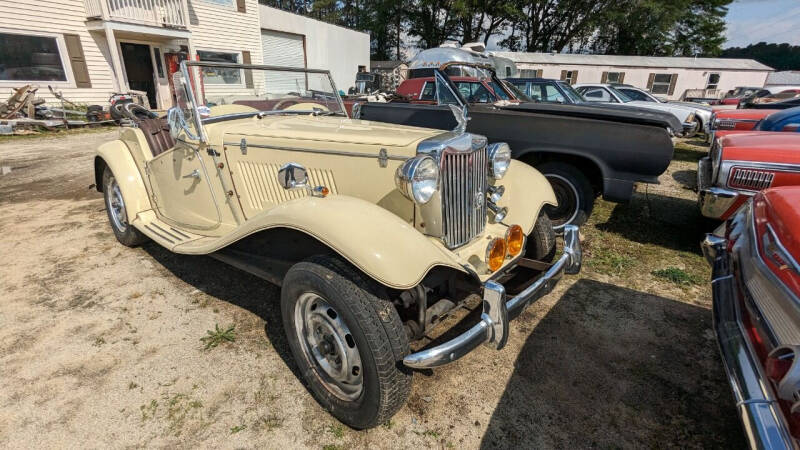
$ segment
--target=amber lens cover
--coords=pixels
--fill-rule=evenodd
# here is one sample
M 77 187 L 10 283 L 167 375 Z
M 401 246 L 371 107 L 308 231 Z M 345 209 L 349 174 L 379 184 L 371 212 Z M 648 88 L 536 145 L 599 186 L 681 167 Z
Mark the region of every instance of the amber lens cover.
M 522 228 L 518 225 L 513 225 L 509 227 L 506 233 L 506 239 L 507 251 L 509 255 L 514 256 L 518 255 L 522 250 L 524 242 L 524 234 Z
M 487 264 L 490 270 L 493 272 L 499 269 L 502 265 L 506 256 L 506 243 L 504 239 L 498 238 L 494 238 L 487 249 Z

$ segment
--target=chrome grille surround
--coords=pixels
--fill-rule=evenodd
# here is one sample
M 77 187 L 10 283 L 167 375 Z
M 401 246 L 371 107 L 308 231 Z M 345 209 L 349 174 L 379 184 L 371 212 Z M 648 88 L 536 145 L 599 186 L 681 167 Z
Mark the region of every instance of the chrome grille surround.
M 417 149 L 417 153 L 431 156 L 438 162 L 440 174 L 440 181 L 438 193 L 426 204 L 417 206 L 420 218 L 416 221 L 416 227 L 425 234 L 440 238 L 447 247 L 451 249 L 467 244 L 484 231 L 487 219 L 487 206 L 486 193 L 488 186 L 488 166 L 487 141 L 485 137 L 468 133 L 446 132 L 420 143 Z

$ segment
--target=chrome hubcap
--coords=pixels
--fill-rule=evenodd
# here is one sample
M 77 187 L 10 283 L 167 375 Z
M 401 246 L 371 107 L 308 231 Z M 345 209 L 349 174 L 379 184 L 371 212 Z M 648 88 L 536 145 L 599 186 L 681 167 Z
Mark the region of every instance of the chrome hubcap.
M 112 223 L 117 230 L 121 232 L 125 232 L 127 228 L 127 215 L 123 198 L 118 184 L 113 176 L 111 176 L 106 187 L 107 196 L 106 197 L 108 211 L 109 211 Z
M 577 217 L 579 206 L 579 195 L 576 187 L 568 180 L 564 177 L 554 174 L 546 174 L 545 176 L 551 184 L 557 200 L 558 205 L 554 207 L 549 205 L 545 207 L 547 213 L 553 223 L 553 227 L 556 231 L 563 229 L 565 225 L 570 224 Z
M 349 329 L 335 309 L 321 297 L 314 293 L 306 292 L 299 297 L 295 309 L 295 327 L 305 357 L 311 364 L 317 376 L 325 387 L 334 395 L 345 401 L 351 401 L 359 397 L 363 388 L 363 373 L 360 356 L 353 337 Z

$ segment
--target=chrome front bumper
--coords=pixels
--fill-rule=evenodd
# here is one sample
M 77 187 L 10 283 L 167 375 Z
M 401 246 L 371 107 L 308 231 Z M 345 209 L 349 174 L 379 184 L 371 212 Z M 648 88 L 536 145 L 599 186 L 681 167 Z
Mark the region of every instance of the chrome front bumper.
M 797 449 L 796 443 L 790 434 L 789 429 L 770 383 L 763 373 L 754 350 L 741 320 L 736 286 L 732 271 L 730 258 L 726 249 L 727 241 L 719 236 L 708 234 L 702 244 L 703 253 L 712 267 L 712 308 L 713 324 L 727 376 L 732 389 L 745 434 L 752 449 Z
M 709 157 L 705 157 L 699 160 L 697 173 L 698 203 L 701 213 L 705 217 L 717 219 L 722 218 L 727 211 L 737 202 L 741 193 L 733 190 L 712 186 L 712 172 L 711 161 Z
M 582 256 L 578 227 L 567 224 L 564 228 L 564 248 L 563 255 L 538 279 L 531 285 L 513 298 L 506 299 L 505 290 L 501 284 L 491 281 L 485 282 L 483 297 L 483 311 L 480 321 L 465 332 L 455 338 L 436 346 L 406 356 L 403 361 L 406 366 L 419 369 L 438 367 L 452 362 L 466 355 L 482 343 L 498 350 L 504 347 L 508 338 L 509 322 L 517 317 L 534 301 L 550 292 L 559 281 L 563 273 L 574 274 L 580 272 Z
M 692 137 L 698 132 L 699 128 L 699 124 L 696 120 L 691 122 L 685 122 L 682 124 L 683 128 L 683 137 Z

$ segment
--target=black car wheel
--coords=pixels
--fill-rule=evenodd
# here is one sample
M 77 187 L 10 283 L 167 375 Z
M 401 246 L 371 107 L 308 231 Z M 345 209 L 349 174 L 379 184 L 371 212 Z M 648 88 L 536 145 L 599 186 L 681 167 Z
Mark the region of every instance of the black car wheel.
M 558 202 L 557 206 L 546 206 L 544 210 L 552 221 L 553 227 L 557 231 L 569 224 L 579 226 L 586 222 L 592 211 L 595 195 L 591 184 L 585 175 L 574 166 L 564 163 L 552 161 L 541 164 L 536 167 L 550 182 Z
M 281 293 L 281 307 L 283 323 L 294 358 L 313 395 L 321 405 L 340 421 L 356 429 L 370 428 L 385 422 L 395 414 L 406 401 L 410 392 L 412 373 L 403 366 L 402 360 L 409 352 L 409 342 L 402 322 L 392 302 L 387 299 L 380 286 L 346 262 L 332 256 L 316 256 L 292 266 L 284 278 Z
M 525 257 L 547 263 L 553 262 L 556 252 L 556 234 L 550 219 L 545 211 L 541 211 L 532 231 L 528 237 L 528 241 L 525 251 Z

